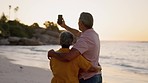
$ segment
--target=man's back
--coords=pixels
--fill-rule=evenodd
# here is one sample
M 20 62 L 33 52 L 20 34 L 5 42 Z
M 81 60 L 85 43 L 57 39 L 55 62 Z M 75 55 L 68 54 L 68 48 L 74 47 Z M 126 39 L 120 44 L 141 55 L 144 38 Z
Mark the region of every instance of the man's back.
M 81 33 L 81 35 L 79 39 L 77 40 L 76 44 L 74 44 L 73 48 L 77 49 L 77 51 L 78 49 L 80 53 L 83 54 L 84 57 L 92 63 L 92 65 L 96 67 L 97 65 L 98 67 L 99 62 L 98 64 L 100 49 L 100 42 L 98 34 L 92 29 L 89 29 L 85 31 L 86 32 Z M 80 79 L 81 78 L 87 79 L 97 74 L 100 74 L 101 72 L 101 71 L 99 72 L 85 73 L 85 72 L 81 74 L 81 75 Z

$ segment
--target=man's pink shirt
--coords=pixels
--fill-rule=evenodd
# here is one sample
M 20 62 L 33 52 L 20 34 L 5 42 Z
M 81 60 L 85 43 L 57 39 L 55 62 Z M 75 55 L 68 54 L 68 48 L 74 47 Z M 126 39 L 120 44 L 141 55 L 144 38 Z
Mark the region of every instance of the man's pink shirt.
M 98 63 L 99 59 L 100 47 L 100 43 L 99 36 L 93 29 L 89 29 L 81 33 L 81 35 L 77 41 L 74 45 L 73 48 L 77 49 L 85 58 L 91 62 L 93 66 L 98 66 L 99 62 Z M 80 78 L 87 79 L 97 74 L 101 74 L 101 72 L 97 72 L 99 73 L 82 73 L 80 77 Z

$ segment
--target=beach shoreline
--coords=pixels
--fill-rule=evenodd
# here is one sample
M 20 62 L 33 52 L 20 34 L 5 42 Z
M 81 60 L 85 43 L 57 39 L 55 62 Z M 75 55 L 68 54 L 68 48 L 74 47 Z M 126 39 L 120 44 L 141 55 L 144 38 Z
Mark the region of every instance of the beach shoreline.
M 103 79 L 103 83 L 148 83 L 148 78 L 147 80 L 148 75 L 144 74 L 137 73 L 131 72 L 127 70 L 118 68 L 119 67 L 114 67 L 110 65 L 103 65 L 103 73 L 102 71 Z
M 10 56 L 6 54 L 7 55 L 2 55 L 1 53 L 0 58 L 0 83 L 50 83 L 50 82 L 52 78 L 52 73 L 49 68 L 48 59 L 44 56 L 45 57 L 35 56 L 31 57 L 27 55 L 21 55 L 23 56 L 17 55 L 12 55 Z M 124 70 L 114 67 L 113 67 L 110 65 L 108 65 L 102 64 L 102 69 L 103 67 L 102 73 L 103 79 L 103 83 L 137 83 L 148 83 L 148 78 L 147 80 L 148 75 L 140 74 L 135 73 Z M 34 57 L 36 58 L 40 58 L 40 60 L 34 59 Z

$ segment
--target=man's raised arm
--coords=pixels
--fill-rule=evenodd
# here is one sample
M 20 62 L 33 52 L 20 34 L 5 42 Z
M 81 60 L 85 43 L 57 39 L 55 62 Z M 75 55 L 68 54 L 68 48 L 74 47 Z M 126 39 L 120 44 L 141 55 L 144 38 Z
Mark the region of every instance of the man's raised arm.
M 66 30 L 71 32 L 72 33 L 77 37 L 79 37 L 81 34 L 81 32 L 77 30 L 66 25 L 65 26 L 64 28 L 66 29 Z
M 59 25 L 64 28 L 68 31 L 69 31 L 75 35 L 77 37 L 79 37 L 81 34 L 82 33 L 78 30 L 70 27 L 66 25 L 64 19 L 62 17 L 62 24 Z

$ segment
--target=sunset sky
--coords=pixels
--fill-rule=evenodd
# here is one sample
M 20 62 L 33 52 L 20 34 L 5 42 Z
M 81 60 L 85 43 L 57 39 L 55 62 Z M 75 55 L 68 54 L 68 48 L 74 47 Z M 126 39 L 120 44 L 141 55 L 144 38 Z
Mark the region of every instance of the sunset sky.
M 101 41 L 102 40 L 111 40 L 132 41 L 148 41 L 148 0 L 0 0 L 0 15 L 2 15 L 3 11 L 9 18 L 9 5 L 11 5 L 10 16 L 11 21 L 17 17 L 20 21 L 22 23 L 29 25 L 34 24 L 32 23 L 37 22 L 40 26 L 45 27 L 43 24 L 46 21 L 52 21 L 56 23 L 58 14 L 62 14 L 65 20 L 66 24 L 74 28 L 78 29 L 78 19 L 81 12 L 89 12 L 93 15 L 94 19 L 94 24 L 93 28 L 99 33 Z M 14 8 L 18 7 L 17 6 L 19 7 L 18 12 L 14 13 Z M 62 29 L 61 26 L 60 29 Z

